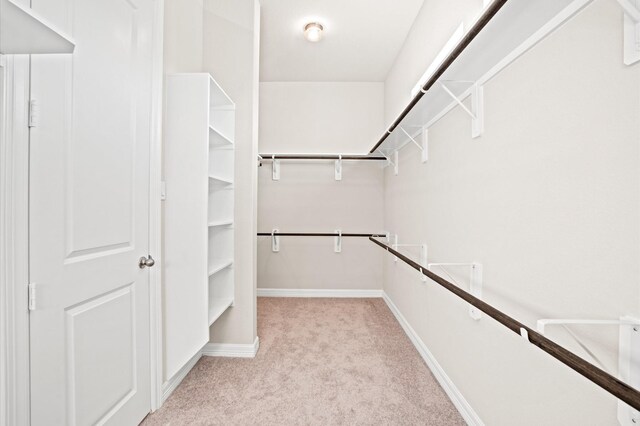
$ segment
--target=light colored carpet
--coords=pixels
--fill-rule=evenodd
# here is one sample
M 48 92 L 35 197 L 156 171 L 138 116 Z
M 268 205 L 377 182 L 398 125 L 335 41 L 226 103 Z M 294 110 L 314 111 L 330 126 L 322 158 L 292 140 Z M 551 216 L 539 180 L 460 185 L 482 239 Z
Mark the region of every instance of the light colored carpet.
M 464 421 L 428 369 L 382 299 L 326 299 L 258 298 L 258 334 L 260 338 L 260 350 L 255 359 L 236 359 L 203 357 L 159 411 L 147 417 L 143 425 L 354 425 L 461 425 Z

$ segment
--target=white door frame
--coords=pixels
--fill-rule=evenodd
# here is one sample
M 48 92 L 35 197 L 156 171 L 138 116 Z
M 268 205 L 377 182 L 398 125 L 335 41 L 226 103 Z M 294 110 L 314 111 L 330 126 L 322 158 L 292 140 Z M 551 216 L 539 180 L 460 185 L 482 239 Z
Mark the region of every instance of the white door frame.
M 27 306 L 28 262 L 28 218 L 29 136 L 28 124 L 29 76 L 30 58 L 26 55 L 12 55 L 0 57 L 0 66 L 3 70 L 4 95 L 0 100 L 3 104 L 4 119 L 0 125 L 0 425 L 28 425 L 30 413 L 29 408 L 29 322 Z
M 27 286 L 29 282 L 28 229 L 29 205 L 29 138 L 28 123 L 30 90 L 29 77 L 30 59 L 28 55 L 0 55 L 0 83 L 5 89 L 0 101 L 4 105 L 5 121 L 0 124 L 0 426 L 25 426 L 30 424 L 29 329 Z M 163 357 L 161 282 L 162 261 L 161 220 L 161 201 L 160 197 L 162 161 L 163 61 L 164 0 L 154 0 L 154 9 L 150 165 L 149 252 L 157 261 L 157 268 L 150 268 L 150 323 L 151 411 L 158 409 L 162 403 Z
M 157 260 L 157 268 L 150 268 L 150 352 L 151 402 L 151 410 L 155 411 L 162 405 L 163 363 L 163 329 L 162 306 L 162 272 L 163 266 L 162 251 L 162 203 L 161 199 L 162 161 L 162 136 L 164 104 L 164 38 L 164 0 L 154 0 L 153 47 L 153 66 L 151 124 L 150 164 L 149 238 L 149 250 Z

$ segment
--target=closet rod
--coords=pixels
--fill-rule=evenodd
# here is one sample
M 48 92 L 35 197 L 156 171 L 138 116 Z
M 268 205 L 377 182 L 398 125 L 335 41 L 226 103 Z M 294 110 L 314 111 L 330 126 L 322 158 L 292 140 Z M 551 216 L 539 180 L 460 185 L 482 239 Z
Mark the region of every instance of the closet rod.
M 346 154 L 342 155 L 338 154 L 259 154 L 262 161 L 268 161 L 273 159 L 278 160 L 355 160 L 362 160 L 385 161 L 388 159 L 383 156 L 373 156 L 365 154 Z
M 475 24 L 463 38 L 430 78 L 393 123 L 390 127 L 370 151 L 370 153 L 374 153 L 379 147 L 395 129 L 425 94 L 447 70 L 487 24 L 507 2 L 509 0 L 494 0 Z
M 259 236 L 276 236 L 297 237 L 301 236 L 322 237 L 336 237 L 340 236 L 345 237 L 361 237 L 368 238 L 375 237 L 382 238 L 387 236 L 383 234 L 357 233 L 318 233 L 292 233 L 280 232 L 270 233 L 264 232 L 256 234 Z
M 637 410 L 640 410 L 640 392 L 615 377 L 586 361 L 532 329 L 523 324 L 430 271 L 426 267 L 415 262 L 389 246 L 371 237 L 371 241 L 391 253 L 447 290 L 483 312 L 514 332 L 528 340 L 532 344 L 536 346 L 586 378 Z

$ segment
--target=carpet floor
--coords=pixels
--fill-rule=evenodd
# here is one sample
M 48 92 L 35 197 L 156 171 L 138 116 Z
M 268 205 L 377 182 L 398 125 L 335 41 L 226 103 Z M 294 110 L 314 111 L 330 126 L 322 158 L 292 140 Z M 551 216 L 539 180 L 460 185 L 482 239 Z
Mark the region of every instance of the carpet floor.
M 465 423 L 432 374 L 382 299 L 336 299 L 258 298 L 258 334 L 260 338 L 260 349 L 255 359 L 239 359 L 203 357 L 160 409 L 146 418 L 143 425 L 448 425 L 461 425 Z

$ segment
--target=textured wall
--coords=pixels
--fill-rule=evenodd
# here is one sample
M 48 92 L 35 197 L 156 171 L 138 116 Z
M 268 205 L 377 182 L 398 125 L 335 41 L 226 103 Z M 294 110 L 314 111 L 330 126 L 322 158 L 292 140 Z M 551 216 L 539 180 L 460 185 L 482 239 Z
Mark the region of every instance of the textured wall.
M 365 153 L 383 127 L 383 83 L 284 83 L 262 82 L 260 86 L 260 153 Z M 379 233 L 383 228 L 383 175 L 382 162 L 344 162 L 342 181 L 334 181 L 334 162 L 326 161 L 313 163 L 281 162 L 281 178 L 278 182 L 271 179 L 272 164 L 266 161 L 259 171 L 259 228 L 261 232 L 270 232 L 274 227 L 283 231 L 330 232 L 340 228 L 345 232 Z M 258 288 L 314 289 L 382 289 L 382 257 L 367 239 L 345 238 L 341 254 L 334 253 L 332 238 L 303 237 L 281 238 L 281 252 L 272 253 L 270 238 L 261 237 L 258 242 Z
M 481 262 L 484 267 L 484 299 L 533 328 L 539 318 L 617 318 L 624 315 L 639 315 L 640 292 L 638 284 L 640 247 L 639 228 L 640 65 L 624 66 L 622 60 L 622 12 L 615 2 L 597 0 L 485 85 L 485 132 L 480 139 L 470 139 L 470 119 L 457 107 L 429 130 L 429 162 L 422 165 L 418 151 L 410 146 L 400 153 L 400 176 L 385 172 L 386 228 L 406 241 L 428 243 L 430 262 Z M 592 425 L 616 425 L 616 399 L 486 317 L 477 323 L 468 317 L 466 305 L 432 283 L 422 284 L 410 268 L 393 262 L 387 256 L 384 288 L 485 424 L 493 425 L 587 424 Z M 615 375 L 617 368 L 617 327 L 572 327 Z M 414 28 L 415 35 L 430 30 L 429 22 L 451 21 L 451 29 L 458 21 L 440 9 L 450 1 L 428 1 L 418 22 L 428 28 Z M 385 91 L 407 93 L 419 75 L 408 70 L 401 85 L 399 75 L 390 76 Z M 549 328 L 549 336 L 587 358 L 561 328 Z M 418 55 L 410 41 L 400 57 Z M 398 111 L 396 99 L 387 99 L 387 111 Z M 457 278 L 466 288 L 467 277 L 457 273 Z M 452 32 L 443 27 L 444 40 Z

